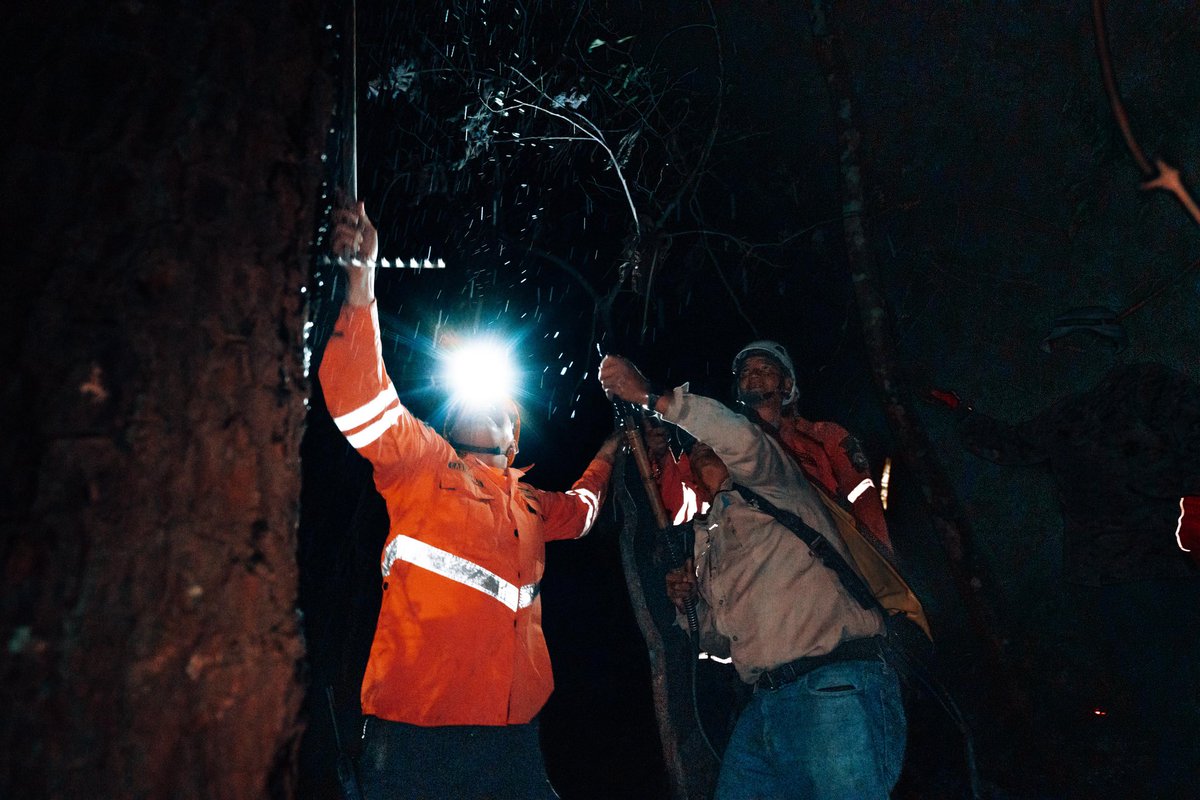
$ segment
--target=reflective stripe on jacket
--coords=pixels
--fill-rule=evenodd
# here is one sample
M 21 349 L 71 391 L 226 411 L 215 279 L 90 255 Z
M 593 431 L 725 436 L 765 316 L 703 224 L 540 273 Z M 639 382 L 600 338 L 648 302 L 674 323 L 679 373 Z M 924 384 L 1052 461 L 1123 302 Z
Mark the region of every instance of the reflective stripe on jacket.
M 1193 561 L 1200 566 L 1200 497 L 1182 497 L 1179 504 L 1180 512 L 1176 527 L 1176 541 L 1180 549 L 1190 554 Z
M 342 311 L 321 364 L 320 377 L 330 413 L 349 442 L 373 464 L 375 485 L 387 504 L 390 528 L 381 559 L 384 593 L 361 694 L 363 712 L 389 720 L 421 725 L 503 725 L 529 722 L 544 704 L 553 687 L 550 662 L 541 626 L 540 583 L 544 569 L 546 541 L 582 537 L 596 518 L 612 466 L 595 459 L 570 492 L 544 492 L 523 483 L 520 469 L 497 470 L 468 455 L 462 457 L 440 436 L 401 405 L 383 364 L 376 305 L 356 308 L 347 304 Z

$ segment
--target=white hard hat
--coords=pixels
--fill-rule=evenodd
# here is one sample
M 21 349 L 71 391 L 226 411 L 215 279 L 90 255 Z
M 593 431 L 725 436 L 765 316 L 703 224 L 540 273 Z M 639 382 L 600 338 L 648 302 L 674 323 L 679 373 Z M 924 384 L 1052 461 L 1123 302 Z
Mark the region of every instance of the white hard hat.
M 753 355 L 765 355 L 779 362 L 784 372 L 793 381 L 789 394 L 782 400 L 785 406 L 795 401 L 799 396 L 794 365 L 787 351 L 780 343 L 770 340 L 757 340 L 750 343 L 740 350 L 733 360 L 732 369 L 733 375 L 737 377 L 746 358 Z

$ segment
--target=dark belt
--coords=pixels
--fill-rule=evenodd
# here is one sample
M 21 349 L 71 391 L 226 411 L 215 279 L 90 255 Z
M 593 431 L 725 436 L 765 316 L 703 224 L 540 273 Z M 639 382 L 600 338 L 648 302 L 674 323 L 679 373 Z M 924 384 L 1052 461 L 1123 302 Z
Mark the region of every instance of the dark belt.
M 762 673 L 754 684 L 756 689 L 775 690 L 783 686 L 794 682 L 813 670 L 833 663 L 856 660 L 872 660 L 881 656 L 882 637 L 877 636 L 843 642 L 830 652 L 819 656 L 802 657 Z

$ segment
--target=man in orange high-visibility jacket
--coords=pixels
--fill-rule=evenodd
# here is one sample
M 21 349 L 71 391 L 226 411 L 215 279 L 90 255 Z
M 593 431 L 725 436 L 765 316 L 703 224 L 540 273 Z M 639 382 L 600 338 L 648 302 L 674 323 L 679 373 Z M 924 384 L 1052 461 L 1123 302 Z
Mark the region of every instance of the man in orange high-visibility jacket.
M 360 698 L 366 719 L 358 773 L 364 798 L 553 798 L 539 747 L 535 718 L 553 689 L 551 666 L 541 624 L 539 585 L 544 568 L 546 541 L 584 536 L 599 511 L 619 439 L 610 437 L 569 493 L 544 492 L 521 482 L 522 472 L 509 466 L 516 451 L 515 406 L 458 413 L 445 439 L 403 407 L 384 368 L 374 291 L 375 231 L 361 205 L 338 212 L 333 240 L 335 252 L 358 252 L 368 266 L 347 266 L 349 290 L 319 372 L 330 413 L 350 443 L 373 464 L 375 485 L 387 503 L 390 529 L 382 555 L 383 599 Z
M 788 353 L 782 345 L 769 339 L 748 343 L 735 357 L 732 369 L 735 378 L 737 399 L 746 409 L 751 410 L 771 429 L 799 462 L 803 472 L 847 508 L 869 533 L 890 553 L 891 543 L 878 490 L 872 477 L 869 463 L 858 439 L 835 422 L 807 420 L 795 413 L 798 390 L 795 369 Z

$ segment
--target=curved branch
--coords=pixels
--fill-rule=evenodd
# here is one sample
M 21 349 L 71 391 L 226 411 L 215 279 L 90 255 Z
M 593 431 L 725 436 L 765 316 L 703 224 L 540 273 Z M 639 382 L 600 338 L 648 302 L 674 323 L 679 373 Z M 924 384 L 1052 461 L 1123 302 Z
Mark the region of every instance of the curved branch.
M 601 147 L 607 155 L 619 179 L 629 206 L 636 235 L 640 238 L 641 232 L 640 222 L 635 204 L 619 161 L 609 146 L 601 130 L 585 116 L 577 115 L 587 127 L 566 115 L 552 111 L 539 105 L 515 99 L 513 103 L 518 107 L 527 108 L 565 121 L 581 134 Z M 513 71 L 525 81 L 546 100 L 550 101 L 545 92 L 518 69 L 512 66 Z
M 1115 119 L 1130 152 L 1142 173 L 1147 179 L 1155 177 L 1156 170 L 1149 162 L 1132 132 L 1131 126 L 1118 89 L 1112 65 L 1112 61 L 1107 38 L 1103 0 L 1093 0 L 1093 16 L 1097 53 L 1100 63 L 1104 84 Z
M 1196 223 L 1200 225 L 1200 209 L 1184 185 L 1178 170 L 1161 159 L 1157 159 L 1152 166 L 1134 135 L 1116 83 L 1108 42 L 1104 11 L 1104 0 L 1093 0 L 1092 5 L 1097 51 L 1106 91 L 1114 117 L 1130 152 L 1146 180 L 1140 185 L 1142 190 L 1162 189 L 1175 196 L 1188 214 Z

